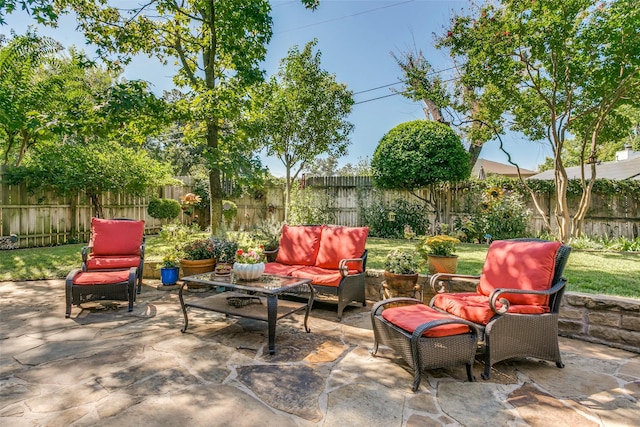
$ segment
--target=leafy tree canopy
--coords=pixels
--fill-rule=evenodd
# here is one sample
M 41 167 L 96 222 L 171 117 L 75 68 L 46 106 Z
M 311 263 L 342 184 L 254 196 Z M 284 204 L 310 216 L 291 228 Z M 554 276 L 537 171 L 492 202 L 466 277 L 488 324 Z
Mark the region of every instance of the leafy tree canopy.
M 400 189 L 412 191 L 429 185 L 463 180 L 469 177 L 470 172 L 469 155 L 462 144 L 460 139 L 450 127 L 441 123 L 418 120 L 398 125 L 385 135 L 378 144 L 371 163 L 373 183 L 376 187 L 384 189 Z

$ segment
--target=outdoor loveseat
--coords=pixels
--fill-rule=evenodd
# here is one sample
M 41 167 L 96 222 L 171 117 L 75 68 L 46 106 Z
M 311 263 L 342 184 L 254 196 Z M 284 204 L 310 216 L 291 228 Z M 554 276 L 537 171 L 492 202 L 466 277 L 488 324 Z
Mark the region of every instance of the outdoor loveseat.
M 366 241 L 369 231 L 368 227 L 352 227 L 321 225 L 297 226 L 284 225 L 275 262 L 270 262 L 265 265 L 265 273 L 311 279 L 317 293 L 333 295 L 338 297 L 338 319 L 341 320 L 344 308 L 354 302 L 366 305 L 365 292 L 365 274 L 367 255 L 365 248 Z

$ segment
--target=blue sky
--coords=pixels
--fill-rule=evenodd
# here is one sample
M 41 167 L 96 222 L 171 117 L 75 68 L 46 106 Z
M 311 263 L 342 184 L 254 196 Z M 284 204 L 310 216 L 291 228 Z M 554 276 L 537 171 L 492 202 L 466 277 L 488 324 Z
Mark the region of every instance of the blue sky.
M 436 70 L 445 70 L 454 66 L 447 54 L 434 48 L 434 35 L 442 35 L 452 16 L 470 6 L 468 1 L 410 0 L 386 1 L 362 0 L 321 0 L 317 11 L 306 10 L 299 0 L 272 0 L 273 35 L 264 65 L 268 77 L 276 72 L 280 61 L 293 45 L 303 46 L 314 37 L 318 39 L 317 47 L 322 53 L 322 66 L 355 93 L 355 104 L 349 119 L 355 126 L 348 155 L 339 159 L 339 166 L 371 157 L 384 134 L 400 123 L 424 118 L 421 104 L 392 93 L 391 88 L 400 89 L 400 71 L 391 54 L 420 49 Z M 134 59 L 123 75 L 129 79 L 144 79 L 151 82 L 156 93 L 172 88 L 173 66 L 164 67 L 152 59 L 142 57 Z M 525 169 L 535 169 L 550 153 L 549 145 L 530 141 L 510 133 L 503 140 L 514 161 Z M 37 29 L 40 34 L 51 36 L 66 46 L 75 45 L 92 53 L 91 46 L 85 46 L 83 36 L 75 30 L 76 26 L 72 17 L 63 17 L 57 29 Z M 23 13 L 15 13 L 6 17 L 7 25 L 0 27 L 0 33 L 8 35 L 10 28 L 22 34 L 33 21 Z M 500 152 L 497 141 L 490 141 L 483 147 L 480 158 L 506 163 L 506 156 Z M 263 158 L 272 173 L 279 176 L 284 175 L 284 166 L 276 159 Z M 444 79 L 455 78 L 453 69 L 440 73 Z M 114 2 L 119 5 L 134 2 L 121 0 Z

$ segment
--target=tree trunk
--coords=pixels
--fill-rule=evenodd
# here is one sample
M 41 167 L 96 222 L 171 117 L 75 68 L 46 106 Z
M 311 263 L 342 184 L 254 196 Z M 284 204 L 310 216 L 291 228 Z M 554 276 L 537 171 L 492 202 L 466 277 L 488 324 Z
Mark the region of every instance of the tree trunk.
M 89 194 L 89 195 L 92 205 L 94 209 L 94 216 L 97 218 L 104 218 L 103 210 L 102 206 L 100 202 L 100 199 L 98 194 Z
M 423 101 L 426 106 L 425 110 L 425 114 L 427 118 L 440 123 L 445 123 L 443 116 L 440 110 L 434 102 L 429 99 L 424 98 Z

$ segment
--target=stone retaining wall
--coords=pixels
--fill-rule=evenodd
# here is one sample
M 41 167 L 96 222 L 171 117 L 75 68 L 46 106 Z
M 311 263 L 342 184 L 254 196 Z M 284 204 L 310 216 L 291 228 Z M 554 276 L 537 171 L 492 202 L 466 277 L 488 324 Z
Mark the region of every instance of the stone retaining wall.
M 572 292 L 565 292 L 560 312 L 559 329 L 560 335 L 585 341 L 599 343 L 633 352 L 640 353 L 640 299 L 624 298 Z M 367 300 L 380 301 L 380 292 L 384 278 L 383 270 L 367 270 L 366 284 Z M 420 275 L 419 282 L 423 288 L 423 299 L 427 304 L 433 295 L 428 285 L 428 277 Z M 155 263 L 145 263 L 144 278 L 159 278 L 159 271 L 155 267 Z M 459 292 L 470 292 L 475 290 L 475 286 L 461 282 L 452 284 L 452 290 Z

